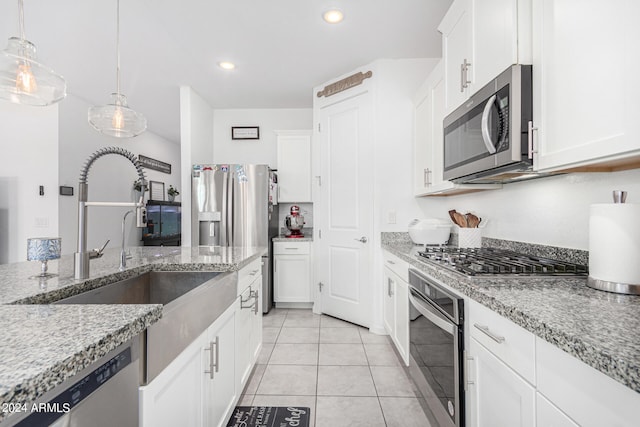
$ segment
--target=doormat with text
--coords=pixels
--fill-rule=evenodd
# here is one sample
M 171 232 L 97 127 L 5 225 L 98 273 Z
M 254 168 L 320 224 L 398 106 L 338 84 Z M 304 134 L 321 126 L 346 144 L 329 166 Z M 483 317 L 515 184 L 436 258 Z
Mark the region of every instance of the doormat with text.
M 227 427 L 309 427 L 310 413 L 310 408 L 306 407 L 275 407 L 253 406 L 237 406 L 232 415 Z

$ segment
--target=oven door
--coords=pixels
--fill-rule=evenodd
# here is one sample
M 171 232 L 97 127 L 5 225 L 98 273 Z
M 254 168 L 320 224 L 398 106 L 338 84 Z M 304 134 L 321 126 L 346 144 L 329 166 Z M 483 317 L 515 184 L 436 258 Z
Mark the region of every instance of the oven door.
M 412 314 L 410 324 L 410 352 L 411 358 L 409 372 L 424 398 L 428 410 L 427 415 L 434 426 L 460 427 L 464 425 L 464 410 L 463 397 L 460 388 L 462 353 L 462 330 L 430 303 L 428 298 L 414 287 L 409 286 L 409 292 L 410 307 Z

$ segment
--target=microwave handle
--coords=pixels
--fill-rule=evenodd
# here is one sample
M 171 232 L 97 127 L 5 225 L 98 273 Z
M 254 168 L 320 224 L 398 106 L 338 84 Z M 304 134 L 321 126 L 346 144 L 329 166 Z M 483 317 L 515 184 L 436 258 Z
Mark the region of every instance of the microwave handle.
M 489 153 L 494 154 L 496 153 L 496 149 L 495 145 L 491 139 L 489 128 L 489 117 L 490 111 L 496 99 L 495 93 L 487 102 L 485 105 L 482 116 L 481 123 L 482 138 Z

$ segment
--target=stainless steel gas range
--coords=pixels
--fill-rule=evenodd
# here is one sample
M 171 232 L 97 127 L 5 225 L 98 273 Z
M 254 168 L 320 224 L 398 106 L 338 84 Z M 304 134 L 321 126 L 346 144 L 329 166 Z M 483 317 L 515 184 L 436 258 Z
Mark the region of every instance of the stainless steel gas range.
M 510 275 L 519 276 L 587 276 L 587 266 L 535 256 L 523 254 L 503 249 L 487 248 L 426 247 L 423 251 L 416 252 L 420 259 L 429 263 L 464 275 L 468 277 L 485 277 Z
M 428 274 L 411 269 L 409 273 L 410 343 L 410 360 L 409 373 L 424 398 L 425 411 L 433 426 L 461 427 L 465 425 L 465 410 L 464 305 L 464 300 Z M 511 277 L 520 278 L 548 276 L 587 276 L 587 266 L 493 248 L 463 249 L 448 247 L 427 247 L 417 253 L 418 258 L 428 264 L 471 278 Z

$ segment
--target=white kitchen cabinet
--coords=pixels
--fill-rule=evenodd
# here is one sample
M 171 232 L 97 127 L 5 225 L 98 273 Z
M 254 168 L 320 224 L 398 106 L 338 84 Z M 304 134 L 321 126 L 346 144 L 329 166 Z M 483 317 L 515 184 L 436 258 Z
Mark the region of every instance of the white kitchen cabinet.
M 208 337 L 207 331 L 205 331 L 191 344 L 149 384 L 139 388 L 140 419 L 139 424 L 143 427 L 171 427 L 179 425 L 202 426 L 204 402 L 202 395 L 203 370 L 202 369 L 203 349 L 206 345 Z
M 239 273 L 239 299 L 236 305 L 235 330 L 235 339 L 236 356 L 235 365 L 236 379 L 236 390 L 243 390 L 248 380 L 262 345 L 262 315 L 261 294 L 262 280 L 260 258 L 241 269 Z
M 470 359 L 468 365 L 470 369 L 468 376 L 470 382 L 468 386 L 469 410 L 470 408 L 469 419 L 471 426 L 483 427 L 487 426 L 496 427 L 535 427 L 535 389 L 521 377 L 472 337 L 470 343 L 468 354 Z
M 205 346 L 202 350 L 201 369 L 201 381 L 203 405 L 203 425 L 209 427 L 218 427 L 225 426 L 235 406 L 239 391 L 236 387 L 235 374 L 235 323 L 236 307 L 239 301 L 228 309 L 208 328 Z M 183 422 L 174 425 L 190 425 Z
M 240 298 L 236 307 L 236 334 L 237 338 L 235 342 L 236 348 L 236 386 L 238 390 L 242 390 L 251 372 L 253 364 L 253 351 L 252 347 L 253 343 L 252 337 L 253 331 L 253 321 L 255 301 L 251 286 L 249 286 L 240 294 Z
M 409 363 L 409 293 L 407 279 L 408 281 L 408 264 L 394 256 L 386 252 L 384 253 L 385 265 L 383 275 L 384 284 L 383 307 L 383 321 L 386 330 L 389 334 L 398 352 L 407 366 Z
M 565 414 L 542 395 L 540 393 L 536 393 L 536 427 L 578 427 L 578 425 L 574 422 Z
M 598 371 L 546 341 L 536 337 L 536 373 L 538 382 L 537 391 L 578 424 L 584 427 L 609 426 L 626 427 L 637 426 L 640 419 L 640 394 Z
M 459 106 L 471 95 L 476 92 L 512 64 L 530 64 L 532 60 L 531 47 L 531 0 L 455 0 L 440 24 L 438 28 L 442 35 L 445 84 L 445 114 L 449 113 Z
M 383 318 L 384 326 L 387 332 L 392 337 L 395 333 L 396 319 L 395 306 L 396 280 L 393 273 L 389 269 L 385 268 L 383 277 L 384 283 L 383 313 Z
M 252 352 L 251 369 L 256 362 L 262 347 L 263 318 L 262 307 L 262 276 L 261 276 L 251 284 L 251 290 L 256 297 L 256 308 L 252 313 L 251 319 L 252 319 L 251 325 L 252 329 L 251 338 L 251 346 L 250 348 Z
M 467 77 L 471 71 L 472 62 L 471 27 L 471 0 L 456 0 L 452 5 L 439 25 L 438 29 L 442 34 L 442 47 L 445 81 L 445 109 L 447 113 L 453 110 L 470 96 L 470 81 Z
M 235 377 L 235 329 L 234 325 L 236 306 L 235 302 L 148 385 L 139 388 L 140 403 L 140 425 L 146 427 L 172 427 L 177 425 L 200 426 L 224 426 L 237 400 Z M 213 363 L 213 379 L 210 372 Z
M 311 285 L 311 275 L 310 242 L 274 242 L 274 301 L 277 303 L 309 303 L 313 301 Z
M 471 185 L 457 184 L 444 180 L 443 175 L 444 154 L 443 147 L 443 124 L 445 104 L 445 81 L 443 60 L 434 69 L 418 91 L 414 99 L 414 196 L 420 196 L 452 194 L 489 189 L 501 188 L 500 184 L 475 184 Z
M 295 130 L 293 131 L 276 131 L 277 137 L 277 163 L 278 185 L 278 201 L 299 203 L 306 202 L 312 202 L 311 187 L 311 130 Z
M 640 154 L 640 132 L 636 123 L 640 113 L 638 98 L 637 71 L 640 67 L 640 57 L 637 53 L 637 46 L 640 35 L 637 19 L 640 15 L 640 2 L 620 0 L 597 0 L 586 2 L 575 0 L 541 0 L 533 2 L 533 85 L 534 89 L 533 110 L 534 125 L 537 129 L 535 141 L 537 155 L 533 158 L 536 170 L 547 171 L 593 166 L 608 170 L 623 168 L 629 163 L 637 167 Z

